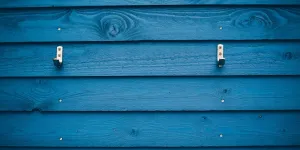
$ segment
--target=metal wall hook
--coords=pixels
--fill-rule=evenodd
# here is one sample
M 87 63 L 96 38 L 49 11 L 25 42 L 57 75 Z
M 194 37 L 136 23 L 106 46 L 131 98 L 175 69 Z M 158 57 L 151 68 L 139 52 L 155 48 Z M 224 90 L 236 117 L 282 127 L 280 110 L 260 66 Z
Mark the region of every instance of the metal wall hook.
M 63 58 L 62 60 L 63 56 L 63 47 L 62 46 L 58 46 L 57 49 L 57 51 L 56 58 L 53 58 L 53 62 L 56 67 L 60 68 L 61 67 L 63 63 Z
M 217 59 L 218 67 L 223 67 L 225 64 L 224 52 L 224 48 L 223 44 L 218 44 L 217 49 Z

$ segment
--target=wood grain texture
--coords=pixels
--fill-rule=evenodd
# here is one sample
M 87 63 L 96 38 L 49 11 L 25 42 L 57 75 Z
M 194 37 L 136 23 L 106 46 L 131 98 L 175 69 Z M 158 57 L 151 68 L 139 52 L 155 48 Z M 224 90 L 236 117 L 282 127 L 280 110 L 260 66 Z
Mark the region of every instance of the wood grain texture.
M 147 113 L 134 112 L 130 113 L 68 113 L 0 113 L 0 120 L 2 120 L 0 131 L 0 137 L 4 137 L 0 140 L 0 146 L 40 146 L 63 147 L 166 147 L 176 147 L 215 146 L 288 146 L 299 145 L 300 141 L 300 132 L 299 128 L 300 122 L 300 112 L 240 112 L 236 113 L 232 112 L 216 112 L 198 113 L 194 112 L 168 113 L 155 112 Z
M 161 7 L 157 8 L 153 7 L 139 8 L 122 8 L 115 9 L 105 8 L 101 9 L 97 8 L 82 8 L 72 9 L 62 8 L 40 9 L 18 9 L 0 10 L 0 42 L 45 42 L 68 41 L 129 41 L 152 40 L 235 40 L 288 39 L 300 39 L 300 9 L 296 7 L 240 7 L 242 6 L 222 7 L 210 6 L 208 7 Z
M 155 42 L 121 43 L 105 43 L 99 44 L 95 43 L 75 44 L 62 43 L 52 44 L 8 44 L 0 45 L 0 77 L 17 77 L 54 76 L 183 76 L 201 76 L 205 75 L 212 76 L 239 75 L 299 75 L 300 71 L 299 67 L 300 61 L 300 42 L 236 42 L 221 42 L 225 47 L 224 56 L 227 62 L 223 68 L 217 67 L 216 55 L 218 42 Z M 63 68 L 57 69 L 53 64 L 52 60 L 56 55 L 56 47 L 61 44 L 64 48 L 63 63 Z
M 242 78 L 238 77 L 228 78 L 210 78 L 204 77 L 202 78 L 47 78 L 31 78 L 19 79 L 11 78 L 5 79 L 0 79 L 0 111 L 29 111 L 33 110 L 48 111 L 206 111 L 215 110 L 219 111 L 228 110 L 300 110 L 299 92 L 300 86 L 300 77 L 272 77 Z
M 53 148 L 49 147 L 7 147 L 0 147 L 1 150 L 299 150 L 300 148 L 300 147 L 294 146 L 290 147 L 282 147 L 284 146 L 278 147 L 272 147 L 264 146 L 262 147 L 207 147 L 189 148 L 153 148 L 149 147 L 145 148 L 94 148 L 90 147 L 88 148 L 70 147 L 66 147 L 62 148 L 58 147 Z
M 279 5 L 299 5 L 300 3 L 298 0 L 141 0 L 86 0 L 65 0 L 61 1 L 45 0 L 40 1 L 34 0 L 1 0 L 0 3 L 0 8 L 9 8 L 44 7 L 80 7 L 93 6 L 91 7 L 100 6 L 140 6 L 147 5 L 145 6 L 154 5 L 161 5 L 159 6 L 166 5 L 242 5 Z

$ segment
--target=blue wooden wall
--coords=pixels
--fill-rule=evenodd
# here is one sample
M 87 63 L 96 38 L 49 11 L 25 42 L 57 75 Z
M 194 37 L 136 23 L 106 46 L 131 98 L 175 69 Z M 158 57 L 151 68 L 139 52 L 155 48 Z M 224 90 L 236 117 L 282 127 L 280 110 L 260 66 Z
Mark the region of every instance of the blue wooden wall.
M 7 150 L 130 150 L 300 150 L 300 0 L 140 0 L 0 0 L 0 150 Z M 216 67 L 217 44 L 223 44 L 226 63 L 223 68 Z M 63 68 L 56 68 L 52 61 L 56 54 L 56 46 L 63 46 Z

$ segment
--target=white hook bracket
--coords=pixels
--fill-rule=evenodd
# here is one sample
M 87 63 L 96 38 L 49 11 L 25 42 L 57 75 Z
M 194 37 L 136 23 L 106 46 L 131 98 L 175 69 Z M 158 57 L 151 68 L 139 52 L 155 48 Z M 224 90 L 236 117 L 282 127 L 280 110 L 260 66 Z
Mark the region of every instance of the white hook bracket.
M 58 46 L 57 49 L 57 51 L 56 58 L 53 58 L 53 62 L 56 67 L 60 68 L 62 66 L 63 60 L 63 47 L 62 46 Z
M 223 67 L 225 64 L 224 52 L 224 48 L 223 44 L 218 44 L 217 49 L 217 59 L 218 67 Z

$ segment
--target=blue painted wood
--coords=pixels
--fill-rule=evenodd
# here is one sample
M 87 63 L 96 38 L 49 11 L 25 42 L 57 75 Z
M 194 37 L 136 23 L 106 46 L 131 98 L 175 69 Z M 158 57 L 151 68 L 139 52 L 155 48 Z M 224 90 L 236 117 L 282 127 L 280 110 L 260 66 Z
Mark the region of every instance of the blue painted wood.
M 167 77 L 165 78 L 17 78 L 4 78 L 0 79 L 0 111 L 30 111 L 34 110 L 47 111 L 209 111 L 214 110 L 218 111 L 229 110 L 300 110 L 299 92 L 300 86 L 300 77 L 261 77 L 249 78 L 235 77 L 229 78 L 224 77 L 212 78 L 208 77 L 198 78 L 171 78 Z
M 92 147 L 86 148 L 80 148 L 76 147 L 62 148 L 57 147 L 53 148 L 49 147 L 28 147 L 30 148 L 24 147 L 0 147 L 1 150 L 299 150 L 300 148 L 300 147 L 208 147 L 190 148 L 149 148 L 151 147 L 143 148 L 90 148 Z
M 54 7 L 85 6 L 132 6 L 155 5 L 213 5 L 241 5 L 239 4 L 248 5 L 246 4 L 255 5 L 299 5 L 300 3 L 298 0 L 169 0 L 165 1 L 159 0 L 141 0 L 143 1 L 137 0 L 91 0 L 65 0 L 61 1 L 45 0 L 40 1 L 34 0 L 4 0 L 0 1 L 0 8 L 11 8 L 34 7 Z
M 300 12 L 298 0 L 257 0 L 253 1 L 207 0 L 172 0 L 168 1 L 152 0 L 139 1 L 135 0 L 73 0 L 55 1 L 45 0 L 41 1 L 31 0 L 1 0 L 0 6 L 0 112 L 0 149 L 96 149 L 105 150 L 112 149 L 127 150 L 134 146 L 136 150 L 150 149 L 167 150 L 173 149 L 182 150 L 256 150 L 261 149 L 292 150 L 299 149 L 300 141 L 300 124 L 299 97 L 300 75 L 299 65 Z M 225 45 L 226 66 L 220 69 L 216 67 L 216 46 L 219 42 Z M 60 71 L 54 67 L 52 61 L 58 45 L 64 45 L 64 66 Z M 149 42 L 104 42 L 102 41 L 145 41 Z M 202 76 L 204 77 L 170 77 L 168 76 Z M 41 112 L 6 112 L 9 111 L 37 111 Z M 138 76 L 166 76 L 168 77 L 136 77 Z M 136 76 L 134 77 L 112 77 L 110 76 Z M 62 42 L 81 42 L 79 43 L 60 43 Z M 110 7 L 112 6 L 129 6 L 127 7 Z M 100 41 L 99 43 L 89 41 Z
M 120 8 L 116 9 L 104 8 L 90 8 L 92 9 L 82 8 L 70 9 L 64 8 L 42 9 L 18 9 L 0 10 L 0 42 L 45 42 L 68 41 L 129 41 L 152 40 L 235 40 L 288 39 L 300 39 L 300 31 L 300 9 L 297 7 L 246 7 L 235 6 L 229 7 L 224 6 L 222 7 L 211 6 L 207 7 L 162 7 L 157 8 L 153 7 L 139 8 Z
M 202 112 L 177 112 L 165 113 L 159 112 L 143 113 L 139 112 L 125 113 L 119 113 L 115 112 L 111 113 L 84 113 L 67 112 L 63 113 L 0 113 L 1 126 L 0 131 L 0 137 L 5 137 L 0 140 L 0 146 L 25 146 L 78 147 L 76 146 L 85 147 L 179 147 L 216 146 L 288 146 L 299 145 L 300 141 L 300 132 L 299 128 L 300 122 L 300 112 Z
M 300 61 L 300 42 L 288 42 L 281 41 L 269 42 L 265 41 L 259 42 L 246 41 L 240 42 L 221 42 L 164 42 L 114 43 L 82 43 L 74 44 L 64 43 L 42 44 L 4 44 L 0 45 L 0 77 L 22 77 L 26 76 L 30 77 L 39 76 L 183 76 L 201 76 L 206 75 L 210 76 L 241 75 L 300 75 L 300 71 L 299 67 Z M 63 63 L 63 68 L 57 69 L 53 64 L 52 60 L 56 55 L 56 47 L 61 44 L 64 48 Z M 219 43 L 224 44 L 224 56 L 227 62 L 223 68 L 217 68 L 216 48 Z

